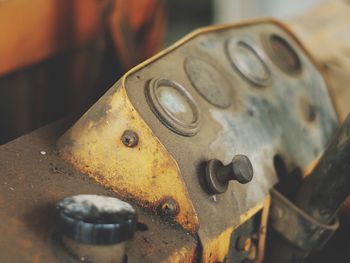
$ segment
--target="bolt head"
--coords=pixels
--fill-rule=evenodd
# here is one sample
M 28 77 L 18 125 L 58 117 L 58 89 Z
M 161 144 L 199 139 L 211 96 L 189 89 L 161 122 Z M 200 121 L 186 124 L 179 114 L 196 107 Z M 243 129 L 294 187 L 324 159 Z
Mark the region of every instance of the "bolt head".
M 125 130 L 121 138 L 122 143 L 126 146 L 131 148 L 137 146 L 139 141 L 139 137 L 138 137 L 137 133 L 131 130 Z
M 249 252 L 252 247 L 253 243 L 251 238 L 248 236 L 240 236 L 237 241 L 237 242 L 236 246 L 238 250 L 245 252 Z
M 177 203 L 173 198 L 169 197 L 168 197 L 161 201 L 159 206 L 161 214 L 168 217 L 172 217 L 176 216 L 179 212 L 179 207 Z

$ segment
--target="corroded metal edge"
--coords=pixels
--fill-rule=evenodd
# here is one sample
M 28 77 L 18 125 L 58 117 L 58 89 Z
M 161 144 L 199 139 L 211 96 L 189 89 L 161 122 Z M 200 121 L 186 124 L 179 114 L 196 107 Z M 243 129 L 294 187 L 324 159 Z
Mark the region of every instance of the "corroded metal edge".
M 78 122 L 59 139 L 58 144 L 61 156 L 78 170 L 88 175 L 106 187 L 111 189 L 128 200 L 132 200 L 144 207 L 156 212 L 159 206 L 165 198 L 172 198 L 179 206 L 179 213 L 175 216 L 174 221 L 193 234 L 197 232 L 199 225 L 197 216 L 190 199 L 176 162 L 140 116 L 130 102 L 126 94 L 125 88 L 116 83 Z M 137 133 L 139 138 L 138 145 L 132 148 L 125 146 L 121 139 L 125 130 L 132 130 Z

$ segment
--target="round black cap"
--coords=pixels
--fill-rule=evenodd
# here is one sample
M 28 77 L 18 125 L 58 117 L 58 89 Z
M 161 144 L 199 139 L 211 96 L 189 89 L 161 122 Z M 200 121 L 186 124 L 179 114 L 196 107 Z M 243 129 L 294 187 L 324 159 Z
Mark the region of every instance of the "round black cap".
M 129 203 L 122 201 L 116 198 L 98 195 L 75 195 L 77 196 L 67 197 L 56 205 L 59 228 L 62 234 L 78 242 L 89 244 L 101 245 L 116 244 L 130 239 L 133 235 L 136 229 L 137 217 L 134 209 Z

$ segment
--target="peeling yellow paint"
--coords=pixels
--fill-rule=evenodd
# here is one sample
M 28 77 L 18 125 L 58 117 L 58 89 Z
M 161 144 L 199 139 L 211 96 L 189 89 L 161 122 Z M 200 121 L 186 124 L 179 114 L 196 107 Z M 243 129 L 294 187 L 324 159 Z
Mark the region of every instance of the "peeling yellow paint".
M 235 230 L 237 228 L 246 221 L 260 211 L 263 210 L 263 216 L 261 220 L 261 226 L 266 228 L 267 220 L 266 211 L 268 211 L 270 202 L 270 196 L 267 196 L 263 201 L 263 202 L 259 204 L 245 213 L 240 216 L 240 224 L 235 227 L 228 228 L 214 239 L 210 240 L 206 240 L 203 245 L 203 262 L 210 263 L 220 262 L 224 262 L 225 258 L 228 254 L 230 249 L 230 245 L 232 245 L 230 242 L 231 237 Z M 264 249 L 260 246 L 265 244 L 265 233 L 260 233 L 259 244 L 259 249 L 260 253 L 264 253 L 260 249 Z
M 103 185 L 113 190 L 119 195 L 123 197 L 136 200 L 142 206 L 154 209 L 164 197 L 172 197 L 179 205 L 179 212 L 175 219 L 184 229 L 193 233 L 198 230 L 198 218 L 191 202 L 176 162 L 161 143 L 154 135 L 151 130 L 139 115 L 130 102 L 123 87 L 118 87 L 118 83 L 91 108 L 59 141 L 60 154 L 78 170 L 88 175 Z M 127 129 L 135 131 L 139 137 L 139 144 L 133 148 L 125 146 L 121 140 L 122 133 Z
M 184 229 L 194 234 L 198 231 L 199 225 L 198 218 L 188 194 L 187 189 L 182 179 L 177 163 L 163 145 L 156 137 L 150 128 L 140 116 L 129 100 L 125 88 L 126 79 L 133 73 L 165 55 L 188 41 L 201 34 L 249 25 L 261 22 L 268 22 L 276 24 L 288 31 L 288 27 L 273 20 L 259 20 L 233 25 L 224 25 L 209 27 L 195 31 L 159 54 L 132 69 L 104 96 L 59 140 L 59 147 L 62 157 L 76 167 L 76 169 L 88 175 L 106 187 L 110 188 L 122 197 L 133 199 L 142 206 L 152 209 L 156 209 L 162 199 L 169 197 L 173 198 L 179 205 L 179 212 L 175 219 Z M 266 197 L 262 202 L 241 216 L 239 225 L 230 227 L 211 240 L 201 240 L 203 247 L 202 262 L 222 262 L 228 254 L 230 247 L 230 238 L 235 229 L 259 211 L 263 210 L 261 226 L 266 230 L 267 216 L 270 197 Z M 121 141 L 121 136 L 125 130 L 133 130 L 139 135 L 139 144 L 133 148 L 126 147 Z M 173 252 L 165 262 L 190 262 L 188 255 L 195 255 L 184 248 Z M 260 233 L 259 250 L 259 263 L 263 254 L 266 232 Z M 296 38 L 291 35 L 313 62 L 314 61 Z

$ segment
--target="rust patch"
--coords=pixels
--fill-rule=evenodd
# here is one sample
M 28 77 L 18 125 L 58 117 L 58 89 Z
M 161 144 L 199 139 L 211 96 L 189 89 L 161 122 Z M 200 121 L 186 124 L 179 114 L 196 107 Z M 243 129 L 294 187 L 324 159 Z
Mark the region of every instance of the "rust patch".
M 155 210 L 163 199 L 167 197 L 175 201 L 178 206 L 174 221 L 179 224 L 186 230 L 194 234 L 198 229 L 198 218 L 188 194 L 176 162 L 138 114 L 131 104 L 126 94 L 124 87 L 115 88 L 115 92 L 100 100 L 59 140 L 60 155 L 78 170 L 88 175 L 106 187 L 111 189 L 123 197 L 137 201 L 141 206 Z M 138 141 L 137 148 L 126 147 L 120 138 L 126 130 L 131 130 L 138 135 Z M 100 111 L 101 107 L 108 109 L 103 115 Z M 97 119 L 96 114 L 102 117 Z M 105 107 L 106 102 L 110 107 Z
M 177 262 L 186 263 L 190 263 L 194 262 L 196 255 L 196 251 L 194 247 L 190 248 L 182 248 L 175 251 L 164 261 L 162 262 L 173 263 L 179 263 Z

